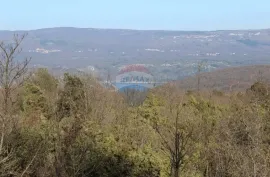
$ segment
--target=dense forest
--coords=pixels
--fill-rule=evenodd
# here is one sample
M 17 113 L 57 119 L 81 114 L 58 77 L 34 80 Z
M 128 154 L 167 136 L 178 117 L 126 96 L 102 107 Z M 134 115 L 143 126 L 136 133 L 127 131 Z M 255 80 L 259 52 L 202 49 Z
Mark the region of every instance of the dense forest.
M 27 70 L 30 59 L 19 62 L 14 58 L 20 53 L 19 46 L 24 37 L 15 36 L 12 44 L 1 43 L 0 78 L 1 89 L 0 164 L 0 176 L 7 177 L 23 176 L 30 177 L 191 177 L 270 177 L 270 103 L 269 86 L 265 83 L 259 81 L 253 84 L 251 88 L 244 92 L 234 93 L 225 93 L 217 90 L 201 91 L 183 90 L 175 84 L 171 83 L 156 88 L 146 93 L 137 93 L 133 92 L 119 93 L 103 88 L 92 75 L 82 74 L 73 75 L 66 73 L 63 77 L 57 78 L 50 74 L 47 69 L 41 68 L 31 72 Z

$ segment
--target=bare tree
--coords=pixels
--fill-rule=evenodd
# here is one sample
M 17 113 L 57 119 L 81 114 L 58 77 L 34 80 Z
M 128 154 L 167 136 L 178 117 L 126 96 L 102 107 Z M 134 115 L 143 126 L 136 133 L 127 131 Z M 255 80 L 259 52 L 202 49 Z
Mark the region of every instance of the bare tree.
M 205 65 L 205 63 L 206 62 L 202 61 L 198 63 L 197 70 L 197 90 L 199 93 L 200 89 L 201 75 L 202 70 Z
M 25 78 L 27 72 L 29 61 L 30 63 L 31 58 L 26 58 L 22 60 L 18 60 L 17 57 L 22 51 L 20 47 L 21 43 L 25 39 L 26 35 L 26 34 L 21 35 L 15 34 L 11 43 L 7 42 L 0 42 L 0 87 L 1 91 L 0 91 L 3 101 L 0 114 L 1 120 L 2 129 L 1 130 L 0 153 L 1 154 L 3 146 L 4 137 L 5 135 L 6 125 L 7 121 L 11 121 L 8 118 L 12 110 L 11 111 L 12 106 L 15 102 L 12 98 L 12 93 L 21 86 Z
M 22 61 L 16 60 L 16 57 L 21 53 L 22 49 L 20 46 L 22 42 L 26 36 L 26 34 L 22 35 L 15 34 L 13 38 L 13 39 L 12 43 L 8 43 L 2 42 L 0 44 L 0 76 L 0 84 L 4 102 L 3 103 L 3 110 L 4 114 L 7 114 L 9 106 L 9 102 L 11 98 L 11 94 L 13 90 L 17 89 L 23 82 L 25 80 L 25 76 L 27 72 L 27 67 L 31 59 L 32 58 L 26 58 Z
M 194 120 L 194 116 L 192 114 L 190 109 L 185 106 L 184 100 L 184 96 L 182 92 L 177 91 L 177 87 L 168 85 L 165 89 L 165 94 L 161 92 L 155 94 L 164 96 L 159 97 L 153 94 L 148 97 L 144 104 L 142 108 L 142 116 L 149 120 L 150 120 L 150 125 L 157 134 L 161 140 L 162 150 L 168 155 L 170 162 L 170 176 L 175 177 L 179 177 L 181 172 L 183 172 L 186 164 L 185 158 L 192 155 L 193 151 L 192 143 L 194 135 L 194 128 L 193 124 Z
M 264 81 L 263 76 L 264 78 L 263 73 L 263 71 L 259 70 L 257 76 L 257 82 L 263 82 Z
M 187 150 L 186 148 L 189 138 L 190 134 L 186 135 L 184 131 L 180 128 L 179 123 L 180 114 L 180 110 L 177 110 L 175 117 L 175 122 L 171 128 L 171 130 L 168 129 L 166 133 L 162 132 L 161 127 L 159 126 L 155 126 L 154 128 L 157 133 L 158 133 L 162 140 L 162 144 L 163 146 L 169 154 L 170 158 L 171 166 L 171 176 L 175 177 L 179 177 L 180 173 L 182 169 L 180 168 L 182 167 L 184 163 L 184 159 L 187 154 Z

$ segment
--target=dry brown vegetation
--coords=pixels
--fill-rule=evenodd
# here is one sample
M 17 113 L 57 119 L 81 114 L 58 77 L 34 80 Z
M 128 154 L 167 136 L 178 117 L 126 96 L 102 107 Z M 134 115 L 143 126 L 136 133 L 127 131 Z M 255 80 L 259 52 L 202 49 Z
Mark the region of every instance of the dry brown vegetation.
M 0 176 L 7 177 L 101 177 L 239 177 L 270 177 L 270 103 L 269 86 L 261 81 L 254 84 L 245 92 L 239 93 L 224 93 L 220 91 L 196 92 L 180 90 L 178 84 L 172 83 L 154 89 L 147 93 L 129 93 L 125 95 L 107 90 L 99 85 L 94 77 L 87 75 L 71 75 L 66 73 L 63 79 L 56 79 L 45 69 L 40 68 L 27 79 L 22 79 L 28 73 L 24 72 L 18 78 L 21 82 L 13 82 L 12 87 L 1 87 L 12 89 L 7 99 L 1 99 L 1 113 L 2 117 L 0 131 L 1 135 L 0 158 Z M 2 76 L 7 76 L 5 72 L 10 73 L 11 66 L 2 71 Z M 7 92 L 3 91 L 0 98 L 5 98 Z M 2 65 L 7 59 L 1 58 Z
M 270 74 L 270 65 L 255 65 L 257 66 L 253 66 L 237 67 L 224 69 L 211 72 L 201 73 L 200 76 L 200 88 L 203 90 L 214 90 L 212 89 L 220 90 L 228 92 L 235 91 L 244 91 L 249 88 L 250 88 L 252 84 L 258 81 L 267 82 L 269 82 Z M 184 89 L 195 90 L 198 88 L 198 76 L 193 76 L 177 82 L 180 88 Z

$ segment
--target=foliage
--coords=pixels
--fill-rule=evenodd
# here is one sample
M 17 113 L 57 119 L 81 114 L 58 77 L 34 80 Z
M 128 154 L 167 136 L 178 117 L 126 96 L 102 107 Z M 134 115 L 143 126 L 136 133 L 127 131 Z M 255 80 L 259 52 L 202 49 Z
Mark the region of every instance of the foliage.
M 23 100 L 22 107 L 22 111 L 29 117 L 33 116 L 38 117 L 43 116 L 47 117 L 48 115 L 48 107 L 47 100 L 44 94 L 38 86 L 31 83 L 26 83 L 24 87 Z
M 82 114 L 82 112 L 80 112 L 84 109 L 85 103 L 85 95 L 82 81 L 76 76 L 72 76 L 67 73 L 64 76 L 64 86 L 63 90 L 61 90 L 59 94 L 60 98 L 57 103 L 57 112 L 60 119 L 71 116 L 71 115 Z
M 122 94 L 112 92 L 102 88 L 92 77 L 65 74 L 63 80 L 54 78 L 46 69 L 39 69 L 29 80 L 24 82 L 23 86 L 16 95 L 20 109 L 12 113 L 17 117 L 10 117 L 14 122 L 13 126 L 6 130 L 5 139 L 0 157 L 0 176 L 40 176 L 49 177 L 53 176 L 78 177 L 94 176 L 111 177 L 167 177 L 171 176 L 194 177 L 225 177 L 270 176 L 270 141 L 269 136 L 270 130 L 268 85 L 256 82 L 246 93 L 231 95 L 213 91 L 210 97 L 196 93 L 186 93 L 172 84 L 152 90 L 148 93 L 144 101 L 134 95 L 131 100 L 127 100 Z
M 3 65 L 1 70 L 2 102 L 0 112 L 0 134 L 0 176 L 7 177 L 23 176 L 32 177 L 155 177 L 255 177 L 270 177 L 270 106 L 269 85 L 260 81 L 251 86 L 245 93 L 226 94 L 216 90 L 212 91 L 207 96 L 200 88 L 200 75 L 197 84 L 197 92 L 187 91 L 182 91 L 173 82 L 141 94 L 133 92 L 124 95 L 112 92 L 101 87 L 92 76 L 72 75 L 66 73 L 63 80 L 54 78 L 46 69 L 38 69 L 29 79 L 25 79 L 29 58 L 16 65 L 14 55 L 21 53 L 18 48 L 24 37 L 14 36 L 14 45 L 0 42 L 0 50 L 5 53 L 0 59 Z M 202 70 L 199 65 L 198 71 Z

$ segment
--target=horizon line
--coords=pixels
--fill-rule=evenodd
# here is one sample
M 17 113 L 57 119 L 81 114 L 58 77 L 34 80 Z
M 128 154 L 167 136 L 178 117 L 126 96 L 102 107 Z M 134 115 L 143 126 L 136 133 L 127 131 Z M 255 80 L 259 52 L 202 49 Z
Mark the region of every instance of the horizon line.
M 49 27 L 30 29 L 22 29 L 10 30 L 0 29 L 0 31 L 4 31 L 13 32 L 19 31 L 23 32 L 28 31 L 34 31 L 50 29 L 68 28 L 78 29 L 101 30 L 122 30 L 139 31 L 163 31 L 180 32 L 207 32 L 224 31 L 248 31 L 265 30 L 269 30 L 270 28 L 261 28 L 237 29 L 225 29 L 207 30 L 193 30 L 195 29 L 190 30 L 172 29 L 148 29 L 124 28 L 109 28 L 91 27 L 80 27 L 64 26 L 60 26 L 58 27 Z

